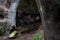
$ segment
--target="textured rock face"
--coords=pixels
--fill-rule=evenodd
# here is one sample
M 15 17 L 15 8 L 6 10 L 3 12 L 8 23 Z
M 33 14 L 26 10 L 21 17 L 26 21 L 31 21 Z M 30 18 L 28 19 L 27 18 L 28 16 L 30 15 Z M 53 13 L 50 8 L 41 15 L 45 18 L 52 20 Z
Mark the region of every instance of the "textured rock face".
M 1 24 L 3 28 L 3 32 L 7 30 L 4 29 L 6 29 L 6 25 L 7 19 L 4 18 L 7 18 L 8 13 L 9 9 L 9 4 L 8 6 L 7 0 L 0 0 L 0 26 Z M 3 34 L 3 33 L 2 32 L 2 34 Z
M 30 13 L 33 12 L 36 13 L 34 12 L 38 12 L 37 6 L 35 2 L 35 0 L 28 0 L 30 1 L 26 0 L 21 0 L 17 9 L 19 13 L 25 12 L 29 13 L 30 11 Z M 20 10 L 20 11 L 19 12 L 19 10 Z
M 9 9 L 9 4 L 8 6 L 7 0 L 0 0 L 0 15 L 5 16 L 6 16 L 7 13 Z
M 44 20 L 42 20 L 44 25 L 44 30 L 45 30 L 45 37 L 46 37 L 46 40 L 60 40 L 60 11 L 59 10 L 60 10 L 60 0 L 40 0 L 41 1 L 41 4 L 44 9 L 44 10 L 42 8 L 43 12 L 41 13 L 42 16 L 41 16 Z M 40 9 L 41 9 L 41 6 L 40 6 Z M 39 2 L 39 0 L 38 1 Z M 45 12 L 44 12 L 45 11 Z

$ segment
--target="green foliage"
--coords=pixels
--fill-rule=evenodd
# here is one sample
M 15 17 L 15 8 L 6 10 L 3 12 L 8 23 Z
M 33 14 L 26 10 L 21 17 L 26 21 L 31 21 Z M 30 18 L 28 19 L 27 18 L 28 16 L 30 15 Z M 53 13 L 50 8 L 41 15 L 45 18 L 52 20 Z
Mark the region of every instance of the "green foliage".
M 34 35 L 33 40 L 43 40 L 43 34 L 42 33 L 38 33 Z
M 0 34 L 3 30 L 3 27 L 4 26 L 0 25 Z

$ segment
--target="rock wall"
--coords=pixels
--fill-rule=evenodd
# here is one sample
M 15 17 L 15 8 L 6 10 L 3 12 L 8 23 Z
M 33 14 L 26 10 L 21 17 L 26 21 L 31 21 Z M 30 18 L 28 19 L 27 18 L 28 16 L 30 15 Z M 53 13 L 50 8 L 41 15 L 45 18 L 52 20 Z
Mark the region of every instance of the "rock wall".
M 37 5 L 38 5 L 41 15 L 41 19 L 42 19 L 43 27 L 45 33 L 45 40 L 60 40 L 60 11 L 59 11 L 60 10 L 60 1 L 59 0 L 39 0 L 35 2 L 38 3 Z M 41 3 L 41 4 L 40 4 Z M 38 4 L 39 4 L 39 5 Z

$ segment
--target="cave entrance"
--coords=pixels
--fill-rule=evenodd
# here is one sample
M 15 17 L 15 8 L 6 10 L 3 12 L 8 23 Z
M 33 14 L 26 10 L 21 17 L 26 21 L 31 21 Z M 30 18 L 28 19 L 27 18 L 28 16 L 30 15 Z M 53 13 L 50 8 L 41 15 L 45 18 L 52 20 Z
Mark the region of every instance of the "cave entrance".
M 17 27 L 22 26 L 22 27 L 26 27 L 30 29 L 35 29 L 39 27 L 41 23 L 41 19 L 39 11 L 36 3 L 35 0 L 21 0 L 19 4 L 17 9 L 16 22 Z

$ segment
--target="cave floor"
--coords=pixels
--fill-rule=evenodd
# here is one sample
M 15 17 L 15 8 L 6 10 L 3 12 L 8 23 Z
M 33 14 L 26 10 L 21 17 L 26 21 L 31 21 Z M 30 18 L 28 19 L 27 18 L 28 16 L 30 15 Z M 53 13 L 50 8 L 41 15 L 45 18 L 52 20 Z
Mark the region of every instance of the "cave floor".
M 41 30 L 40 26 L 39 29 L 35 31 L 31 31 L 30 33 L 26 33 L 20 34 L 22 35 L 18 34 L 19 35 L 21 35 L 16 37 L 17 38 L 11 39 L 6 39 L 6 36 L 0 36 L 0 40 L 33 40 L 34 35 L 37 33 L 42 32 L 43 34 L 43 30 Z

